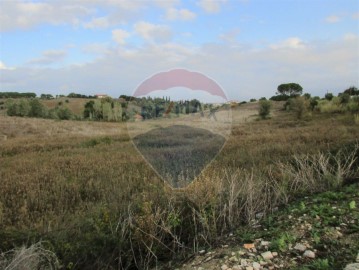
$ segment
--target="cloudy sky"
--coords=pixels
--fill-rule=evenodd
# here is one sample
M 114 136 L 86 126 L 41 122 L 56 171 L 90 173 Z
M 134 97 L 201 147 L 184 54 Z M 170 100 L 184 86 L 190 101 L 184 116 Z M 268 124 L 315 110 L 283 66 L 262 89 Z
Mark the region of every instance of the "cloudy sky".
M 359 2 L 355 0 L 155 0 L 54 0 L 50 1 L 34 0 L 0 0 L 0 91 L 32 91 L 37 93 L 66 94 L 73 92 L 88 94 L 105 93 L 117 98 L 121 94 L 131 95 L 143 80 L 158 72 L 179 68 L 200 72 L 215 80 L 226 91 L 228 99 L 243 100 L 274 95 L 279 84 L 289 82 L 301 83 L 305 92 L 322 96 L 328 91 L 337 93 L 353 85 L 358 87 L 359 61 Z

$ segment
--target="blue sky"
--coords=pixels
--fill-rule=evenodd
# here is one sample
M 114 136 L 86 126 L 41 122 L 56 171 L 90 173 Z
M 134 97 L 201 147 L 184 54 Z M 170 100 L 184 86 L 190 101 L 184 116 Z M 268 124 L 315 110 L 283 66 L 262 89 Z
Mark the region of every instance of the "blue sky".
M 358 86 L 359 62 L 359 0 L 336 1 L 326 0 L 188 0 L 139 1 L 133 0 L 89 0 L 33 1 L 1 0 L 0 5 L 0 91 L 34 91 L 38 93 L 66 94 L 73 92 L 87 94 L 106 93 L 114 97 L 124 94 L 130 95 L 141 81 L 155 73 L 180 67 L 203 73 L 217 81 L 227 93 L 228 99 L 243 100 L 274 95 L 278 84 L 289 82 L 299 82 L 306 92 L 322 96 L 328 91 L 337 93 L 353 85 Z

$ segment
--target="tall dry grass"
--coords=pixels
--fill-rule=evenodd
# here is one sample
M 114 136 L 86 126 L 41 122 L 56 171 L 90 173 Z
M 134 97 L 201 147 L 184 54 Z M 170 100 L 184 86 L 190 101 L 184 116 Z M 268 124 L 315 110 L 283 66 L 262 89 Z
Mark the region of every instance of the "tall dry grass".
M 15 135 L 0 143 L 0 238 L 7 240 L 0 242 L 0 249 L 4 251 L 28 242 L 32 243 L 44 238 L 51 243 L 51 250 L 55 251 L 64 267 L 75 269 L 89 268 L 96 269 L 145 269 L 159 261 L 182 256 L 206 246 L 215 244 L 219 236 L 234 231 L 239 224 L 254 223 L 258 216 L 265 215 L 281 204 L 305 192 L 333 188 L 347 175 L 356 173 L 358 151 L 355 147 L 359 128 L 344 116 L 338 115 L 332 117 L 313 115 L 312 121 L 295 121 L 293 116 L 284 112 L 274 112 L 277 116 L 270 120 L 249 122 L 236 122 L 232 129 L 232 133 L 223 150 L 186 190 L 171 190 L 151 169 L 134 147 L 122 126 L 109 123 L 53 122 L 42 120 L 36 126 L 35 136 L 21 135 L 21 127 L 27 124 L 26 119 L 19 119 L 12 131 Z M 57 126 L 62 130 L 58 136 L 47 136 L 47 130 Z M 238 120 L 239 110 L 234 110 L 234 118 Z M 89 132 L 83 137 L 82 127 Z M 118 127 L 120 134 L 113 133 Z M 326 183 L 321 179 L 329 179 Z

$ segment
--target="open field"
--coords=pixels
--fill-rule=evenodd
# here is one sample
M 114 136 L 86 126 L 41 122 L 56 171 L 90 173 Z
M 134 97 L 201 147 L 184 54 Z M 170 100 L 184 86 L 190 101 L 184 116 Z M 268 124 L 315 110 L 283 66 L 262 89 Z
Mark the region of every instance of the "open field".
M 98 269 L 137 268 L 144 269 L 154 262 L 183 256 L 189 252 L 197 252 L 202 246 L 215 245 L 218 237 L 231 231 L 241 224 L 249 224 L 257 212 L 270 213 L 274 208 L 302 195 L 338 187 L 346 177 L 358 177 L 358 161 L 354 162 L 347 171 L 329 170 L 325 177 L 320 173 L 310 182 L 294 182 L 279 165 L 286 166 L 293 160 L 293 156 L 316 155 L 320 151 L 338 157 L 354 149 L 358 139 L 359 127 L 351 114 L 313 114 L 312 119 L 298 121 L 292 113 L 277 110 L 283 106 L 280 102 L 275 104 L 272 120 L 256 121 L 257 103 L 240 106 L 232 110 L 233 121 L 229 131 L 228 139 L 222 151 L 186 190 L 173 190 L 160 179 L 134 147 L 129 134 L 143 134 L 157 125 L 165 125 L 161 120 L 127 123 L 114 123 L 46 120 L 0 116 L 0 135 L 5 135 L 7 139 L 0 141 L 0 237 L 0 250 L 5 251 L 22 244 L 45 240 L 49 249 L 55 251 L 65 269 Z

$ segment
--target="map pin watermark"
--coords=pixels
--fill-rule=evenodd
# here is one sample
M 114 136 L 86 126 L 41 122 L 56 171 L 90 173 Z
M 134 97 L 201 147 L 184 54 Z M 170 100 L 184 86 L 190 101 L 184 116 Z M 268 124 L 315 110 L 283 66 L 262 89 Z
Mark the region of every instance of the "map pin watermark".
M 127 113 L 131 116 L 127 124 L 127 129 L 130 137 L 136 148 L 146 161 L 161 178 L 173 188 L 184 188 L 196 179 L 200 174 L 216 157 L 220 153 L 231 133 L 232 118 L 231 107 L 224 91 L 216 81 L 201 73 L 184 69 L 173 69 L 171 70 L 157 73 L 141 82 L 131 95 L 137 100 L 128 106 Z

